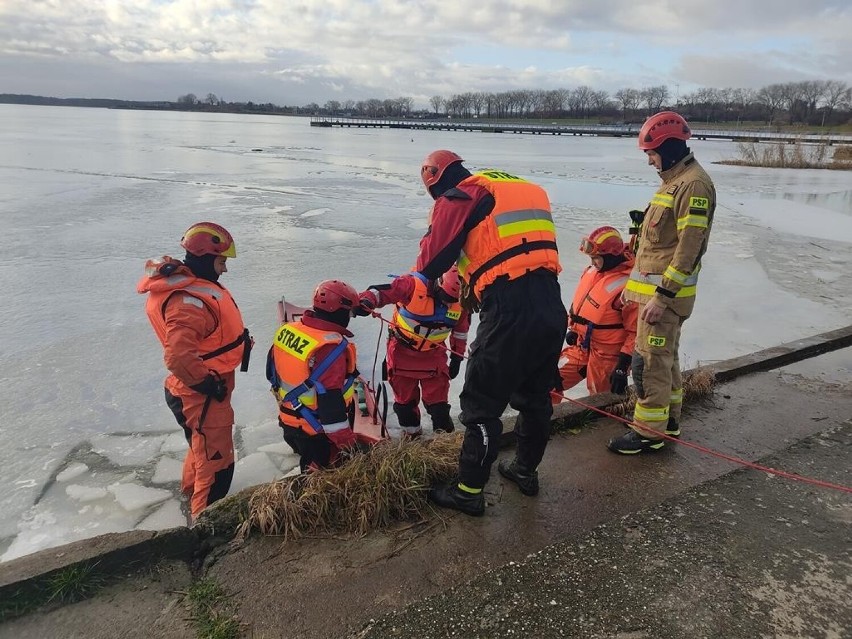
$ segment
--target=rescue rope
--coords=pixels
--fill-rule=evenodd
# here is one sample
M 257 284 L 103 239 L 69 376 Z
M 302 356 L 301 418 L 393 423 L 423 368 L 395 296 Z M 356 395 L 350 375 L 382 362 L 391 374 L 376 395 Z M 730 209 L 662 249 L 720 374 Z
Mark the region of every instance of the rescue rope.
M 731 455 L 725 454 L 685 440 L 662 433 L 657 433 L 664 439 L 721 459 L 770 474 L 793 480 L 811 484 L 825 488 L 833 489 L 852 494 L 852 488 L 843 485 L 812 478 L 762 465 Z M 620 422 L 631 427 L 638 426 L 635 422 L 571 398 L 564 397 L 561 393 L 551 391 L 552 395 L 563 401 L 567 401 Z
M 772 468 L 731 455 L 725 454 L 700 445 L 662 433 L 659 433 L 664 439 L 715 457 L 749 468 L 788 479 L 852 494 L 852 487 L 812 478 L 785 471 Z M 638 425 L 633 421 L 571 398 L 566 397 L 557 391 L 551 391 L 551 395 L 562 401 L 567 401 L 589 410 L 596 412 L 604 416 L 621 422 L 633 428 Z M 377 311 L 372 311 L 370 314 L 391 326 L 395 326 L 392 322 L 386 319 Z M 448 347 L 443 344 L 436 344 L 451 354 L 456 354 Z M 469 359 L 465 354 L 457 354 L 465 359 Z

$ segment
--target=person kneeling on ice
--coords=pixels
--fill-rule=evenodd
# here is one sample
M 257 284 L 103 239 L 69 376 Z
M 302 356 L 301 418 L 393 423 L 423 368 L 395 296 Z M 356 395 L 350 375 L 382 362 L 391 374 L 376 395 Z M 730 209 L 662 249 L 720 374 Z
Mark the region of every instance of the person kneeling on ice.
M 230 293 L 218 282 L 220 275 L 227 271 L 226 259 L 236 257 L 234 240 L 228 231 L 214 223 L 203 222 L 192 225 L 184 234 L 179 244 L 187 251 L 183 262 L 167 256 L 147 261 L 144 275 L 137 286 L 138 293 L 147 293 L 146 312 L 154 330 L 164 349 L 164 362 L 170 373 L 165 382 L 166 403 L 183 429 L 189 446 L 183 465 L 181 490 L 189 498 L 192 523 L 205 507 L 228 494 L 234 471 L 234 456 L 232 430 L 234 419 L 231 398 L 235 383 L 235 368 L 247 371 L 253 340 L 244 326 L 240 312 Z
M 300 456 L 301 471 L 333 466 L 341 460 L 341 452 L 356 446 L 356 437 L 349 419 L 355 397 L 354 383 L 358 375 L 356 367 L 356 346 L 348 341 L 353 335 L 347 328 L 359 296 L 353 287 L 339 280 L 325 280 L 315 288 L 312 305 L 299 320 L 284 324 L 278 328 L 267 358 L 267 377 L 278 402 L 279 420 L 284 439 Z
M 566 342 L 568 346 L 562 352 L 558 367 L 563 391 L 572 388 L 584 379 L 591 394 L 609 391 L 619 394 L 625 393 L 635 340 L 638 312 L 636 305 L 623 303 L 621 297 L 634 263 L 633 255 L 628 251 L 619 232 L 611 226 L 602 226 L 581 240 L 580 251 L 590 256 L 591 264 L 582 274 L 571 304 Z
M 470 314 L 462 309 L 459 300 L 460 284 L 457 266 L 451 268 L 435 282 L 431 282 L 417 272 L 395 278 L 392 283 L 372 286 L 358 295 L 360 307 L 354 313 L 363 316 L 376 308 L 393 303 L 397 305 L 389 330 L 386 364 L 388 380 L 394 393 L 393 407 L 405 436 L 416 437 L 422 434 L 419 405 L 421 396 L 435 432 L 453 432 L 454 428 L 448 400 L 450 381 L 458 375 L 466 346 Z M 446 343 L 448 335 L 450 344 L 448 361 Z

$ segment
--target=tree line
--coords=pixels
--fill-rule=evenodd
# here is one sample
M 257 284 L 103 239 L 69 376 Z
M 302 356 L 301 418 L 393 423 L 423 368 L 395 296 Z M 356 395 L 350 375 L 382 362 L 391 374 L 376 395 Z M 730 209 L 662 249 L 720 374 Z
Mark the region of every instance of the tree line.
M 191 92 L 180 96 L 174 101 L 135 101 L 81 98 L 50 98 L 30 95 L 0 94 L 0 102 L 15 103 L 171 110 L 189 110 L 290 115 L 343 116 L 371 118 L 552 119 L 586 119 L 592 122 L 640 123 L 649 115 L 666 108 L 676 109 L 694 122 L 765 122 L 770 125 L 791 124 L 833 126 L 852 123 L 852 89 L 844 82 L 833 80 L 811 80 L 771 84 L 758 89 L 728 88 L 702 88 L 689 93 L 673 95 L 666 85 L 637 88 L 626 87 L 611 93 L 584 85 L 571 89 L 537 90 L 516 90 L 501 92 L 468 92 L 447 96 L 435 95 L 427 100 L 430 108 L 415 110 L 413 97 L 358 100 L 328 100 L 323 106 L 313 102 L 302 106 L 281 106 L 271 103 L 229 102 L 212 93 L 200 98 Z
M 553 118 L 596 119 L 600 121 L 642 122 L 647 116 L 666 108 L 679 109 L 692 120 L 709 122 L 762 121 L 773 124 L 839 125 L 849 122 L 852 117 L 852 89 L 845 82 L 816 80 L 773 84 L 757 89 L 729 88 L 702 88 L 690 93 L 674 96 L 666 85 L 640 88 L 622 88 L 612 94 L 583 85 L 572 89 L 538 90 L 516 90 L 498 93 L 484 92 L 468 92 L 448 96 L 435 95 L 429 99 L 430 111 L 412 112 L 413 99 L 409 98 L 357 101 L 328 101 L 321 107 L 315 103 L 304 108 L 320 115 L 348 115 L 362 117 L 437 117 L 502 119 Z

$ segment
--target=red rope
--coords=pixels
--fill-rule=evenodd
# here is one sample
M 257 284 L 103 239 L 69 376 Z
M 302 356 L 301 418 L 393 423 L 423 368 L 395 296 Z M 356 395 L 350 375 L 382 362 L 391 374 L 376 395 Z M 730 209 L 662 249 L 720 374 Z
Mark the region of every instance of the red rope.
M 749 461 L 732 455 L 725 454 L 685 440 L 667 435 L 663 433 L 658 433 L 662 438 L 678 444 L 727 461 L 770 474 L 801 482 L 852 494 L 852 488 L 846 486 L 804 476 L 789 472 L 776 469 Z M 555 391 L 550 393 L 561 401 L 567 401 L 610 418 L 621 422 L 632 427 L 637 426 L 635 422 L 589 405 L 574 399 L 568 398 Z M 395 324 L 384 318 L 378 311 L 372 311 L 371 315 L 392 326 Z M 442 344 L 437 345 L 450 353 L 454 353 L 451 349 Z M 460 354 L 463 358 L 468 359 L 466 355 Z
M 661 433 L 658 434 L 665 439 L 696 450 L 715 457 L 719 458 L 750 468 L 789 479 L 848 493 L 852 493 L 852 488 L 842 485 L 808 477 L 785 471 L 779 470 L 707 448 L 703 446 Z M 632 427 L 636 426 L 635 422 L 570 398 L 565 397 L 560 393 L 550 391 L 553 395 L 563 401 L 568 401 L 577 405 L 628 425 Z

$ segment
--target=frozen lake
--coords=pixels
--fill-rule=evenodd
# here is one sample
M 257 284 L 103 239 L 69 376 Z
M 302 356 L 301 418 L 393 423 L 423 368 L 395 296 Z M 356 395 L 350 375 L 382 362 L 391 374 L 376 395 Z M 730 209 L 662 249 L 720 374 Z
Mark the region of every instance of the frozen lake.
M 284 293 L 292 302 L 307 303 L 318 280 L 344 278 L 359 290 L 412 266 L 431 202 L 419 180 L 419 163 L 430 150 L 447 147 L 463 155 L 469 168 L 500 168 L 539 182 L 551 194 L 564 270 L 561 279 L 566 306 L 586 259 L 576 250 L 581 236 L 602 223 L 627 230 L 629 208 L 644 208 L 659 181 L 632 139 L 529 136 L 474 133 L 310 128 L 308 119 L 212 114 L 129 111 L 0 105 L 0 213 L 7 244 L 0 257 L 0 358 L 2 362 L 0 450 L 0 511 L 0 561 L 99 533 L 183 524 L 177 489 L 185 442 L 163 400 L 161 350 L 144 314 L 144 299 L 134 291 L 146 258 L 168 254 L 182 258 L 179 237 L 191 223 L 206 219 L 224 224 L 235 236 L 238 254 L 222 281 L 233 293 L 258 344 L 249 373 L 238 375 L 234 398 L 238 458 L 232 490 L 279 477 L 297 464 L 282 442 L 262 363 L 276 326 L 275 301 Z M 852 313 L 852 172 L 775 170 L 711 164 L 737 155 L 734 143 L 692 141 L 693 150 L 715 181 L 720 197 L 710 247 L 704 261 L 695 316 L 686 324 L 681 348 L 684 367 L 741 354 L 849 324 Z M 362 371 L 369 377 L 381 325 L 375 318 L 353 320 Z M 852 357 L 847 349 L 830 358 L 831 369 L 815 371 L 828 380 L 852 381 Z M 454 415 L 462 376 L 452 384 Z

